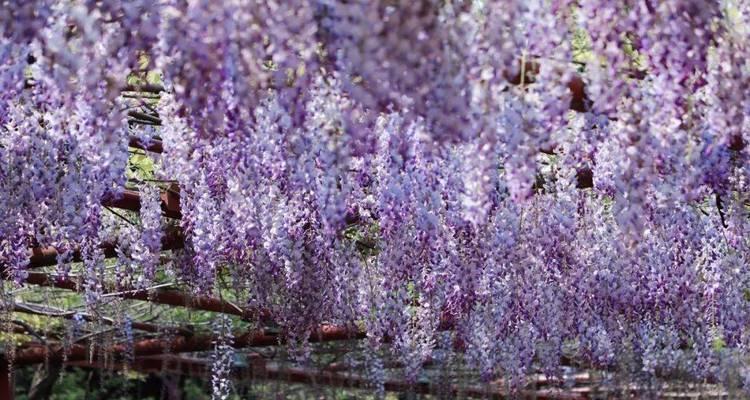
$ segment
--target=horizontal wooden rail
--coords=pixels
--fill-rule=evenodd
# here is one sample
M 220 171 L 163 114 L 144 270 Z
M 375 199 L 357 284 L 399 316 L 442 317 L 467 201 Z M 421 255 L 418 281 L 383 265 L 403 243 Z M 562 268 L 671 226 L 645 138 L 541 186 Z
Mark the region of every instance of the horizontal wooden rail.
M 532 382 L 527 388 L 515 393 L 508 393 L 502 380 L 492 382 L 484 386 L 470 385 L 464 387 L 453 384 L 439 384 L 421 381 L 411 382 L 404 379 L 391 377 L 384 381 L 384 391 L 398 393 L 409 393 L 438 396 L 450 393 L 452 397 L 469 398 L 500 399 L 579 400 L 587 399 L 586 395 L 590 390 L 584 387 L 573 390 L 545 386 L 544 377 Z M 372 390 L 372 380 L 361 374 L 346 372 L 321 371 L 305 368 L 270 365 L 263 357 L 248 355 L 247 366 L 232 368 L 230 379 L 246 381 L 272 381 L 350 389 Z M 97 359 L 69 359 L 66 365 L 84 368 L 123 368 L 127 368 L 143 373 L 174 374 L 205 379 L 209 379 L 212 373 L 212 366 L 210 362 L 201 359 L 173 356 L 136 356 L 131 362 L 110 362 L 106 364 Z M 586 374 L 587 379 L 578 379 L 577 384 L 586 384 L 592 381 Z M 542 387 L 530 388 L 540 383 Z
M 158 153 L 162 153 L 163 149 L 162 140 L 156 139 L 148 140 L 134 136 L 129 138 L 129 146 L 135 148 L 151 152 Z
M 208 351 L 212 349 L 217 338 L 215 335 L 195 335 L 193 336 L 178 336 L 171 339 L 146 339 L 137 341 L 132 345 L 133 353 L 136 357 L 163 354 Z M 59 345 L 43 346 L 35 344 L 17 350 L 14 360 L 15 365 L 25 365 L 42 363 L 48 361 L 63 361 L 63 347 Z M 236 348 L 265 347 L 286 344 L 286 337 L 268 332 L 262 329 L 255 331 L 236 333 L 232 346 Z M 364 333 L 354 328 L 349 328 L 331 325 L 322 325 L 312 333 L 309 340 L 314 343 L 364 338 Z M 65 359 L 69 361 L 77 361 L 95 358 L 102 350 L 98 348 L 91 354 L 89 346 L 79 345 L 70 346 Z M 108 354 L 121 358 L 128 352 L 128 347 L 124 344 L 117 344 L 107 349 Z
M 34 304 L 15 303 L 12 311 L 24 314 L 63 318 L 68 320 L 72 320 L 78 316 L 87 322 L 100 321 L 105 324 L 114 326 L 117 322 L 109 318 L 98 318 L 86 313 L 72 311 L 52 310 L 45 308 L 39 308 Z M 186 329 L 179 327 L 172 327 L 160 326 L 149 323 L 134 321 L 131 324 L 133 329 L 151 333 L 162 333 L 171 332 L 184 335 L 192 333 Z
M 166 91 L 162 85 L 156 84 L 133 84 L 135 85 L 127 84 L 122 89 L 123 92 L 142 92 L 158 94 Z
M 56 248 L 50 246 L 48 247 L 36 247 L 29 250 L 30 261 L 27 268 L 37 268 L 57 265 L 57 257 L 59 253 Z M 171 250 L 183 248 L 185 243 L 184 237 L 178 228 L 173 228 L 166 231 L 162 241 L 162 250 Z M 117 244 L 112 242 L 105 242 L 99 245 L 104 254 L 105 258 L 117 257 L 116 248 Z M 83 259 L 79 248 L 72 251 L 72 262 L 81 262 Z
M 137 212 L 140 211 L 141 206 L 140 195 L 137 191 L 127 189 L 118 193 L 108 192 L 102 199 L 102 205 L 109 207 L 124 209 Z M 180 219 L 181 215 L 179 201 L 179 196 L 175 190 L 161 191 L 160 197 L 161 199 L 161 206 L 164 216 L 171 218 Z
M 209 296 L 201 295 L 195 295 L 178 290 L 162 288 L 152 289 L 144 288 L 144 289 L 125 287 L 105 289 L 101 294 L 124 299 L 145 301 L 155 304 L 184 307 L 196 310 L 220 313 L 239 316 L 245 319 L 257 319 L 266 321 L 270 320 L 270 312 L 263 310 L 244 309 L 230 302 Z M 63 289 L 79 292 L 83 292 L 82 279 L 78 277 L 59 278 L 46 273 L 34 272 L 29 272 L 25 284 Z

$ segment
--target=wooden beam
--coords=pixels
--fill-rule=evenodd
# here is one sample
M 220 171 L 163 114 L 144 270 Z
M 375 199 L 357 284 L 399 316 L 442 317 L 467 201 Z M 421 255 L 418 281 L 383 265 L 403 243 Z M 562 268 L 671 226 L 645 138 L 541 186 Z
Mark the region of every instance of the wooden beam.
M 153 93 L 158 94 L 162 92 L 165 92 L 165 88 L 161 85 L 155 84 L 147 84 L 133 85 L 127 84 L 122 89 L 123 92 L 140 92 Z
M 57 265 L 57 260 L 58 252 L 56 248 L 50 246 L 46 247 L 35 247 L 29 250 L 30 261 L 27 267 L 30 269 Z M 183 236 L 181 230 L 177 228 L 173 228 L 166 231 L 162 240 L 162 250 L 169 250 L 180 249 L 184 247 L 185 241 Z M 99 245 L 104 254 L 105 258 L 117 257 L 116 248 L 117 244 L 112 242 L 105 242 Z M 72 261 L 76 262 L 80 262 L 83 260 L 79 249 L 74 249 L 72 256 Z
M 129 146 L 143 150 L 152 152 L 157 153 L 163 153 L 163 145 L 161 140 L 153 139 L 155 140 L 145 140 L 136 136 L 132 136 L 129 140 Z
M 139 212 L 141 207 L 140 193 L 138 191 L 126 189 L 118 193 L 113 192 L 109 192 L 104 195 L 102 199 L 102 205 L 108 207 L 123 209 Z M 177 219 L 181 219 L 180 205 L 177 185 L 171 185 L 175 187 L 161 192 L 160 196 L 161 200 L 161 208 L 164 216 Z
M 325 386 L 349 389 L 372 390 L 372 380 L 365 376 L 348 372 L 341 373 L 300 368 L 269 365 L 261 356 L 248 355 L 248 367 L 232 368 L 231 379 L 246 381 L 260 380 L 301 384 L 315 386 Z M 506 392 L 502 381 L 493 382 L 484 387 L 471 386 L 445 385 L 423 382 L 411 383 L 403 379 L 391 378 L 384 381 L 384 387 L 387 392 L 438 395 L 445 395 L 447 390 L 453 397 L 468 398 L 504 399 L 512 398 L 516 399 L 581 400 L 586 398 L 584 394 L 557 388 L 548 388 L 526 389 L 512 395 Z M 174 374 L 206 379 L 211 377 L 211 363 L 201 359 L 172 356 L 150 357 L 137 358 L 126 367 L 142 373 Z M 67 365 L 84 368 L 103 368 L 108 366 L 96 361 L 70 361 Z M 589 378 L 578 382 L 584 384 L 591 382 Z M 125 364 L 114 366 L 118 368 L 125 368 Z M 543 383 L 543 379 L 534 383 Z
M 95 317 L 89 314 L 73 311 L 67 311 L 56 309 L 51 309 L 47 307 L 41 308 L 34 304 L 15 303 L 13 310 L 15 312 L 26 314 L 50 317 L 57 317 L 71 320 L 78 316 L 89 322 L 99 321 L 110 326 L 116 325 L 116 321 L 110 318 L 102 317 Z M 134 321 L 131 324 L 133 329 L 151 333 L 166 333 L 170 332 L 185 335 L 191 335 L 192 332 L 184 328 L 172 326 L 161 326 L 149 323 Z M 27 329 L 22 328 L 23 331 L 27 331 Z
M 208 296 L 193 295 L 182 291 L 162 288 L 151 290 L 125 287 L 118 290 L 105 289 L 102 294 L 132 300 L 139 300 L 161 305 L 180 306 L 196 310 L 220 313 L 239 316 L 245 319 L 267 321 L 271 320 L 271 313 L 267 310 L 260 310 L 244 309 L 227 301 Z M 58 278 L 45 273 L 35 272 L 29 272 L 25 284 L 59 288 L 79 292 L 83 291 L 81 280 L 75 277 L 63 278 Z
M 146 339 L 133 343 L 132 347 L 134 356 L 147 356 L 163 354 L 206 351 L 213 349 L 214 343 L 218 338 L 214 335 L 195 335 L 193 336 L 176 336 L 173 340 L 157 339 Z M 32 345 L 17 350 L 14 360 L 15 365 L 25 365 L 41 363 L 47 360 L 62 360 L 64 348 L 58 344 L 48 346 Z M 232 346 L 236 348 L 259 347 L 265 347 L 286 344 L 286 337 L 261 329 L 254 331 L 236 333 Z M 309 341 L 313 343 L 320 342 L 361 339 L 365 337 L 365 333 L 357 329 L 333 325 L 320 325 L 311 335 Z M 71 345 L 67 354 L 67 361 L 77 361 L 96 358 L 101 349 L 95 349 L 93 354 L 89 353 L 90 347 L 82 345 Z M 129 348 L 122 343 L 108 348 L 107 352 L 115 357 L 123 357 Z

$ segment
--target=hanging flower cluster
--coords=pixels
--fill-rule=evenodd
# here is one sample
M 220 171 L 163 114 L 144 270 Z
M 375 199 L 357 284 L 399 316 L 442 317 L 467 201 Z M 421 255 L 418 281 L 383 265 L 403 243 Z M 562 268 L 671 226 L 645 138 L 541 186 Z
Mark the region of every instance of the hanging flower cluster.
M 214 351 L 212 357 L 211 381 L 212 387 L 212 400 L 224 400 L 229 397 L 231 386 L 231 376 L 234 357 L 234 350 L 232 346 L 231 320 L 225 316 L 220 316 L 214 323 L 212 328 L 217 338 L 214 344 Z

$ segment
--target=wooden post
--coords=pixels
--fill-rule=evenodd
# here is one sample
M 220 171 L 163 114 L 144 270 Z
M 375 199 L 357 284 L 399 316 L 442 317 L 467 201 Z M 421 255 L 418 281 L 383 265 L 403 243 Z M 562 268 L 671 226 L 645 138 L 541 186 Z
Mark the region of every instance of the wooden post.
M 14 398 L 15 387 L 14 386 L 14 380 L 11 372 L 9 363 L 7 359 L 4 355 L 0 355 L 0 399 L 7 400 L 13 400 Z

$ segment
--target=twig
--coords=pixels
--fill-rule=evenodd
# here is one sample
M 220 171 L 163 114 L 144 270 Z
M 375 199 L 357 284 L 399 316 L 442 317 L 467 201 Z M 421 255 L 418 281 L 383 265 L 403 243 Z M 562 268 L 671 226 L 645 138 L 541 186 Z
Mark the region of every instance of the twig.
M 126 85 L 123 89 L 123 91 L 132 92 L 142 92 L 153 93 L 157 94 L 161 92 L 165 91 L 164 87 L 160 85 L 152 84 L 144 84 L 142 85 Z
M 115 211 L 111 208 L 107 206 L 104 206 L 104 208 L 123 220 L 133 226 L 135 226 L 137 225 L 122 215 Z
M 122 96 L 123 98 L 142 99 L 159 100 L 161 96 L 147 95 L 139 95 L 127 94 L 123 94 Z
M 131 294 L 143 292 L 148 292 L 148 291 L 165 287 L 173 286 L 175 283 L 163 283 L 165 284 L 160 284 L 140 289 L 135 289 L 117 292 L 109 293 L 103 295 L 100 297 L 116 297 L 127 294 Z
M 137 111 L 129 111 L 128 116 L 133 118 L 137 120 L 147 121 L 157 125 L 161 125 L 161 119 L 156 116 L 149 114 Z
M 78 343 L 90 338 L 96 336 L 116 330 L 116 328 L 112 327 L 96 332 L 93 332 L 82 336 L 78 338 L 74 341 L 74 343 Z
M 139 183 L 146 182 L 168 183 L 178 183 L 178 181 L 176 180 L 162 179 L 148 179 L 142 178 L 144 179 L 136 178 L 128 178 L 128 181 Z M 167 190 L 169 189 L 164 189 Z
M 718 192 L 715 192 L 715 200 L 722 226 L 725 228 L 729 227 L 728 226 L 725 220 L 725 216 L 723 204 L 721 198 L 721 197 Z
M 72 311 L 50 310 L 39 309 L 34 306 L 28 304 L 22 303 L 14 303 L 14 311 L 23 312 L 25 313 L 39 315 L 55 317 L 66 317 L 74 315 L 76 312 Z
M 154 126 L 159 126 L 162 124 L 160 123 L 156 123 L 149 121 L 137 119 L 130 119 L 129 118 L 128 123 L 133 124 L 145 125 Z
M 17 325 L 21 326 L 23 328 L 30 334 L 38 339 L 45 345 L 47 344 L 46 339 L 35 330 L 35 329 L 25 322 L 20 320 L 13 320 L 12 322 Z

